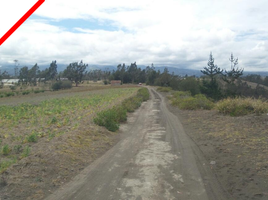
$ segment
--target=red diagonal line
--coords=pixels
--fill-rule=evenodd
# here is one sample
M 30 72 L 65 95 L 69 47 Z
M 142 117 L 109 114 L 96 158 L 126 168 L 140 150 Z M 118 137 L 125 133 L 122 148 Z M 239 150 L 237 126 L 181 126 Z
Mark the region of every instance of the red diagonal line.
M 29 9 L 30 10 L 23 15 L 25 16 L 22 16 L 18 22 L 13 25 L 13 27 L 11 27 L 7 33 L 0 38 L 0 47 L 5 41 L 5 40 L 13 34 L 17 29 L 18 28 L 35 12 L 45 1 L 46 0 L 39 0 L 33 7 Z

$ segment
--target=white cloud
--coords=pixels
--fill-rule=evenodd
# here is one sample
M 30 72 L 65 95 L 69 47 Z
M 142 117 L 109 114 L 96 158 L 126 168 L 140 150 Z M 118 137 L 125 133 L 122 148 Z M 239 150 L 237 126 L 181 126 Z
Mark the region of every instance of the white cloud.
M 43 20 L 32 19 L 28 21 L 0 47 L 0 58 L 2 62 L 17 59 L 21 62 L 32 63 L 50 62 L 55 59 L 60 63 L 68 63 L 82 59 L 91 64 L 109 64 L 128 63 L 136 61 L 140 64 L 172 64 L 200 69 L 206 65 L 211 50 L 215 58 L 215 63 L 224 68 L 228 68 L 229 64 L 228 59 L 232 51 L 239 60 L 239 66 L 249 70 L 265 69 L 267 63 L 268 43 L 268 28 L 266 24 L 268 17 L 268 1 L 260 0 L 254 2 L 247 0 L 232 0 L 220 1 L 205 0 L 201 2 L 196 0 L 138 0 L 134 1 L 116 0 L 112 1 L 104 0 L 93 1 L 79 0 L 74 1 L 66 0 L 46 0 L 44 4 L 36 11 L 36 15 L 47 18 Z M 74 26 L 73 32 L 68 31 L 69 29 L 52 25 L 50 20 L 59 21 L 63 19 L 73 19 L 96 20 L 104 25 L 107 20 L 114 26 L 114 31 L 89 29 Z

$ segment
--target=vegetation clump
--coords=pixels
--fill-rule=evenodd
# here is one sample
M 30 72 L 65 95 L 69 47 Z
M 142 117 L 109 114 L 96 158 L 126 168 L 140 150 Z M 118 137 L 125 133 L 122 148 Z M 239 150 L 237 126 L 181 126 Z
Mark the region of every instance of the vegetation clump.
M 56 83 L 52 84 L 51 88 L 54 92 L 55 91 L 62 89 L 68 89 L 72 88 L 72 82 L 70 81 L 61 81 L 57 82 L 54 82 Z
M 127 121 L 127 112 L 132 112 L 140 106 L 142 102 L 148 100 L 149 98 L 149 92 L 147 88 L 143 88 L 139 89 L 136 95 L 136 96 L 130 98 L 123 101 L 122 104 L 118 106 L 114 106 L 113 108 L 97 113 L 97 115 L 93 120 L 95 124 L 106 127 L 108 130 L 114 132 L 119 129 L 119 124 Z
M 214 103 L 208 99 L 207 98 L 205 95 L 201 94 L 198 94 L 193 96 L 192 97 L 190 92 L 185 92 L 180 91 L 173 93 L 173 95 L 171 98 L 172 105 L 179 107 L 180 109 L 189 110 L 196 110 L 200 109 L 209 110 L 213 108 L 214 107 Z
M 225 114 L 232 116 L 241 116 L 249 114 L 257 114 L 257 115 L 268 112 L 268 102 L 262 99 L 244 98 L 228 98 L 220 101 L 216 104 L 216 108 L 220 113 Z
M 157 91 L 162 92 L 169 92 L 173 89 L 172 88 L 168 87 L 159 87 L 158 86 Z

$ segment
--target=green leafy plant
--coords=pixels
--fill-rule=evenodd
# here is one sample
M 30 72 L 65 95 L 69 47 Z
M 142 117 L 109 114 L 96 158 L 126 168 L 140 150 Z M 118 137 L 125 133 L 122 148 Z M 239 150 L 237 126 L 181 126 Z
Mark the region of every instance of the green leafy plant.
M 8 155 L 11 150 L 10 149 L 8 144 L 6 144 L 2 147 L 1 151 L 2 155 Z
M 36 133 L 33 133 L 27 137 L 27 141 L 30 142 L 37 142 L 38 141 L 38 137 Z
M 28 157 L 29 156 L 31 149 L 29 146 L 26 146 L 23 150 L 23 152 L 21 156 L 23 157 L 21 158 Z

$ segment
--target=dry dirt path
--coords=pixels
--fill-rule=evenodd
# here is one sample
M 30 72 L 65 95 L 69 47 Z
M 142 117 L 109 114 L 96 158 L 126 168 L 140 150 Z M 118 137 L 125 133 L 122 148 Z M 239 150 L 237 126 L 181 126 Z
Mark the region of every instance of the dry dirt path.
M 48 197 L 47 200 L 86 200 L 90 199 L 99 200 L 116 200 L 120 199 L 147 200 L 169 200 L 173 199 L 188 200 L 221 200 L 228 199 L 211 172 L 209 165 L 202 156 L 198 149 L 185 133 L 182 125 L 176 116 L 169 111 L 166 106 L 165 99 L 150 87 L 151 99 L 146 102 L 134 113 L 128 119 L 128 124 L 122 125 L 120 129 L 122 138 L 114 147 L 84 170 L 69 183 Z

